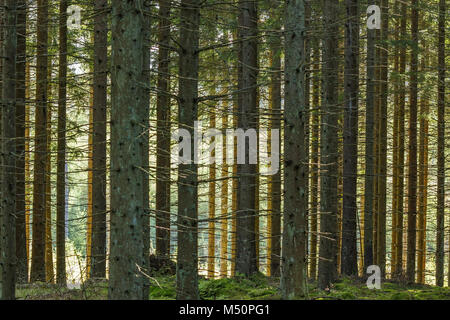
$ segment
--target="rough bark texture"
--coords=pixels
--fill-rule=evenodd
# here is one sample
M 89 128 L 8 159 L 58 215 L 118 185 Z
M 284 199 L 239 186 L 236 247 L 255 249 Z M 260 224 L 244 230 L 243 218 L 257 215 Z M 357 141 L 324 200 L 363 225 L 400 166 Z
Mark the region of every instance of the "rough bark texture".
M 170 106 L 169 83 L 169 73 L 170 53 L 168 48 L 170 41 L 170 16 L 171 0 L 159 0 L 159 20 L 158 41 L 159 45 L 158 58 L 158 79 L 157 108 L 157 129 L 156 190 L 156 254 L 163 257 L 168 258 L 170 254 Z
M 305 49 L 304 45 L 305 35 L 305 4 L 303 0 L 287 0 L 285 10 L 285 108 L 284 121 L 285 125 L 284 146 L 284 189 L 285 198 L 283 218 L 283 236 L 281 274 L 281 291 L 284 299 L 293 299 L 307 296 L 307 273 L 306 269 L 307 263 L 306 249 L 307 245 L 307 219 L 308 197 L 307 189 L 308 171 L 307 143 L 306 139 L 307 115 L 305 91 Z
M 410 107 L 409 130 L 409 157 L 408 188 L 408 223 L 407 246 L 407 255 L 406 278 L 408 282 L 415 282 L 416 244 L 416 229 L 417 207 L 417 122 L 418 70 L 418 0 L 413 0 L 411 6 L 411 34 L 412 38 L 410 80 Z
M 437 47 L 438 45 L 438 100 L 438 145 L 437 164 L 438 168 L 437 187 L 437 213 L 436 256 L 436 285 L 443 286 L 444 278 L 444 239 L 445 235 L 444 230 L 445 204 L 445 80 L 446 74 L 445 51 L 445 21 L 446 5 L 445 0 L 440 0 L 439 5 L 439 31 Z
M 65 245 L 66 234 L 65 231 L 65 213 L 66 203 L 65 198 L 66 194 L 66 175 L 65 171 L 66 161 L 66 125 L 67 73 L 67 10 L 68 4 L 67 0 L 61 0 L 59 8 L 59 64 L 58 81 L 59 85 L 58 90 L 58 109 L 57 148 L 57 177 L 56 196 L 57 200 L 56 225 L 56 280 L 58 284 L 65 285 L 66 283 Z
M 320 288 L 324 289 L 328 287 L 333 283 L 337 276 L 337 271 L 336 267 L 337 259 L 337 236 L 338 200 L 337 196 L 338 180 L 338 136 L 337 132 L 338 128 L 338 94 L 337 90 L 338 86 L 338 38 L 339 34 L 338 29 L 338 14 L 339 2 L 336 0 L 325 0 L 323 3 L 323 10 L 324 14 L 323 23 L 324 30 L 323 39 L 323 64 L 322 68 L 323 90 L 322 112 L 321 123 L 321 174 L 320 178 L 321 198 L 320 235 L 319 266 L 318 283 Z
M 343 173 L 343 210 L 342 233 L 341 268 L 341 273 L 347 275 L 352 275 L 356 276 L 358 274 L 357 261 L 356 234 L 357 228 L 356 182 L 357 184 L 357 166 L 358 154 L 357 150 L 358 130 L 359 60 L 359 17 L 358 2 L 355 0 L 346 0 L 347 20 L 345 34 L 345 75 L 344 92 L 345 96 L 344 119 Z
M 2 155 L 1 178 L 1 190 L 2 198 L 0 204 L 0 299 L 5 300 L 15 300 L 16 261 L 16 191 L 16 174 L 15 170 L 16 162 L 16 145 L 15 141 L 16 133 L 16 123 L 15 119 L 16 107 L 16 56 L 17 38 L 16 21 L 17 17 L 16 6 L 16 0 L 5 0 L 3 9 L 4 13 L 3 40 L 1 54 L 3 62 L 2 77 L 3 81 L 1 107 L 2 111 L 1 142 Z
M 375 157 L 374 152 L 374 142 L 375 138 L 374 127 L 375 89 L 375 30 L 371 29 L 367 29 L 367 57 L 366 66 L 367 70 L 366 87 L 366 124 L 365 147 L 365 176 L 364 199 L 364 270 L 367 270 L 367 267 L 373 264 L 373 232 L 374 192 L 374 183 L 375 179 L 374 174 Z M 370 4 L 375 4 L 375 1 L 371 1 Z
M 147 9 L 143 1 L 125 2 L 118 0 L 112 0 L 112 57 L 111 80 L 112 87 L 111 126 L 111 231 L 109 278 L 109 290 L 108 294 L 110 299 L 144 299 L 144 280 L 140 270 L 146 265 L 144 258 L 145 206 L 144 202 L 145 196 L 145 153 L 148 157 L 148 148 L 145 131 L 147 127 L 149 106 L 149 100 L 146 80 L 149 67 L 148 54 L 146 22 L 148 18 L 145 14 Z
M 107 35 L 108 31 L 107 26 L 107 0 L 95 1 L 94 36 L 94 68 L 93 91 L 93 115 L 92 138 L 92 227 L 91 270 L 90 277 L 103 278 L 106 276 L 106 127 L 107 79 Z
M 16 231 L 17 283 L 26 283 L 28 280 L 28 267 L 27 252 L 25 196 L 26 195 L 25 182 L 25 114 L 26 88 L 25 84 L 26 64 L 26 9 L 27 5 L 25 0 L 19 0 L 17 3 L 17 51 L 16 74 L 16 152 L 17 156 L 16 161 Z
M 48 37 L 48 0 L 39 0 L 37 3 L 37 37 L 36 44 L 37 48 L 36 85 L 35 135 L 34 177 L 33 184 L 33 206 L 32 255 L 30 281 L 46 281 L 45 258 L 45 228 L 46 224 L 45 209 L 45 183 L 47 154 L 47 85 Z
M 182 0 L 180 15 L 180 47 L 181 52 L 179 62 L 179 113 L 178 118 L 180 127 L 189 131 L 191 135 L 191 164 L 180 164 L 178 170 L 178 237 L 177 266 L 177 299 L 186 300 L 199 299 L 198 286 L 198 207 L 197 201 L 198 195 L 197 184 L 198 186 L 197 165 L 194 161 L 195 144 L 194 137 L 194 123 L 198 115 L 198 73 L 199 61 L 198 57 L 199 35 L 200 0 Z
M 239 1 L 238 5 L 239 7 L 238 32 L 240 64 L 238 68 L 238 86 L 239 90 L 238 99 L 238 128 L 245 130 L 251 129 L 257 129 L 257 43 L 256 35 L 257 33 L 257 2 L 252 0 L 250 1 Z M 248 276 L 257 272 L 256 249 L 255 217 L 257 213 L 255 209 L 255 195 L 256 189 L 255 184 L 256 164 L 249 164 L 250 154 L 250 147 L 245 146 L 245 164 L 237 164 L 237 170 L 238 182 L 236 224 L 237 240 L 235 272 Z
M 269 275 L 275 277 L 280 276 L 281 239 L 281 169 L 273 175 L 269 176 L 270 193 L 268 189 L 268 196 L 270 199 L 270 208 L 268 208 L 268 218 L 270 222 L 270 227 L 268 224 L 268 229 L 270 249 L 267 254 L 269 259 Z M 269 92 L 270 96 L 269 98 L 271 119 L 270 120 L 270 129 L 281 131 L 281 50 L 282 52 L 281 40 L 277 32 L 270 41 L 271 63 L 271 82 Z M 276 15 L 276 22 L 274 26 L 276 30 L 280 30 L 280 19 Z M 272 144 L 272 138 L 270 135 L 268 143 Z M 271 145 L 268 145 L 268 151 L 271 152 Z M 281 147 L 281 134 L 280 136 L 279 144 Z

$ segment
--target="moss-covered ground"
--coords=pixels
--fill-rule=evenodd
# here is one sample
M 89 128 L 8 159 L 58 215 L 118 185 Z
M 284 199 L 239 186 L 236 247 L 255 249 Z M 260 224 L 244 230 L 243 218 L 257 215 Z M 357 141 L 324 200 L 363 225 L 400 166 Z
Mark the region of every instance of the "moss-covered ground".
M 450 288 L 446 287 L 442 288 L 428 285 L 407 285 L 403 283 L 384 281 L 379 290 L 367 288 L 364 280 L 344 278 L 338 281 L 327 291 L 317 289 L 314 282 L 309 283 L 309 299 L 314 300 L 450 300 Z M 268 278 L 259 274 L 248 279 L 241 277 L 212 280 L 200 278 L 199 283 L 200 298 L 204 300 L 221 300 L 225 299 L 242 300 L 269 300 L 280 299 L 279 280 Z M 60 288 L 54 285 L 44 284 L 19 285 L 16 294 L 17 299 L 46 300 L 95 300 L 107 298 L 107 283 L 100 281 L 82 285 L 77 289 Z M 175 283 L 175 276 L 157 276 L 151 280 L 149 300 L 166 300 L 175 299 L 176 294 Z

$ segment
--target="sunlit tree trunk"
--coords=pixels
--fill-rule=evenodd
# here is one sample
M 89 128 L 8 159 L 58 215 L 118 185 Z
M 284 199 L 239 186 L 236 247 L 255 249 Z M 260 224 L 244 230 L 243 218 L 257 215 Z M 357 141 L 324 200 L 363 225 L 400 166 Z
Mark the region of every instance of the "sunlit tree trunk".
M 418 82 L 418 12 L 418 0 L 413 0 L 411 6 L 411 33 L 412 39 L 411 58 L 410 79 L 409 83 L 410 89 L 410 108 L 409 131 L 409 145 L 408 200 L 408 218 L 407 255 L 406 278 L 409 282 L 415 282 L 416 252 L 416 239 L 417 199 L 417 98 L 418 94 L 417 90 Z
M 26 99 L 26 35 L 27 9 L 26 1 L 20 0 L 17 3 L 17 51 L 16 74 L 16 152 L 17 156 L 16 161 L 16 234 L 17 280 L 18 283 L 26 283 L 28 280 L 28 257 L 27 252 L 26 213 L 26 195 L 25 172 L 25 135 L 26 117 L 25 113 Z
M 45 259 L 45 249 L 46 237 L 45 228 L 46 224 L 45 209 L 45 185 L 47 150 L 47 92 L 48 38 L 48 0 L 38 0 L 37 5 L 37 33 L 36 44 L 37 48 L 36 83 L 36 99 L 35 122 L 35 146 L 34 167 L 33 190 L 33 206 L 32 255 L 30 279 L 33 282 L 46 280 Z
M 67 10 L 68 4 L 67 0 L 61 0 L 59 8 L 59 64 L 58 81 L 59 85 L 58 90 L 58 114 L 57 143 L 57 177 L 56 198 L 57 198 L 56 219 L 56 282 L 61 285 L 66 285 L 65 243 L 66 238 L 65 225 L 65 214 L 66 202 L 65 198 L 66 186 L 66 174 L 65 170 L 66 162 L 66 119 L 67 79 Z
M 436 245 L 436 285 L 443 286 L 444 280 L 444 243 L 445 235 L 444 231 L 445 207 L 445 88 L 446 67 L 445 58 L 445 22 L 446 4 L 445 0 L 439 0 L 439 23 L 438 40 L 437 44 L 438 48 L 438 95 L 437 99 L 438 103 L 438 120 L 437 127 L 438 125 L 437 167 L 437 211 L 436 218 L 437 222 Z M 450 276 L 448 280 L 450 284 Z

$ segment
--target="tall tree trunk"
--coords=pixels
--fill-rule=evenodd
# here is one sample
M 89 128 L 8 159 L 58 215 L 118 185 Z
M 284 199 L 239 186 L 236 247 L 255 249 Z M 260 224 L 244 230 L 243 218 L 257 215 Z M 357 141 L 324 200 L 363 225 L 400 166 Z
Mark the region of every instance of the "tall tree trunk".
M 386 260 L 386 190 L 387 186 L 386 182 L 387 176 L 387 116 L 388 94 L 388 47 L 389 19 L 388 12 L 389 14 L 388 0 L 381 0 L 382 19 L 381 24 L 380 41 L 382 46 L 379 50 L 380 54 L 379 62 L 380 66 L 379 100 L 379 161 L 378 182 L 378 202 L 377 225 L 378 229 L 377 236 L 377 263 L 381 270 L 383 278 L 385 276 Z
M 238 32 L 240 64 L 238 75 L 238 128 L 246 131 L 249 129 L 256 129 L 257 123 L 257 41 L 256 37 L 257 33 L 257 4 L 255 0 L 245 1 L 240 0 L 238 4 L 239 8 L 239 28 Z M 249 164 L 250 156 L 250 147 L 244 146 L 245 150 L 245 164 L 237 164 L 238 189 L 237 194 L 237 217 L 236 226 L 237 238 L 236 259 L 235 272 L 248 276 L 257 272 L 256 251 L 255 217 L 257 214 L 255 210 L 255 194 L 256 190 L 255 186 L 256 164 Z
M 194 139 L 194 124 L 198 115 L 198 77 L 199 59 L 198 55 L 199 39 L 200 0 L 182 0 L 180 14 L 180 40 L 181 52 L 179 62 L 179 113 L 178 117 L 180 128 L 186 129 L 190 133 L 191 141 L 191 162 L 187 164 L 180 164 L 178 170 L 178 237 L 177 266 L 177 299 L 184 300 L 199 299 L 198 288 L 198 207 L 197 198 L 198 194 L 197 185 L 198 181 Z
M 112 55 L 111 82 L 112 86 L 111 99 L 111 212 L 111 240 L 109 274 L 109 290 L 108 295 L 110 299 L 144 299 L 144 281 L 140 270 L 146 266 L 144 259 L 145 245 L 145 217 L 147 216 L 145 200 L 146 196 L 145 183 L 146 170 L 148 165 L 144 159 L 148 156 L 147 128 L 149 107 L 148 84 L 146 80 L 149 69 L 147 28 L 148 8 L 142 0 L 131 2 L 125 2 L 118 0 L 112 0 Z
M 33 210 L 32 255 L 30 279 L 33 282 L 46 280 L 45 259 L 45 228 L 46 224 L 45 209 L 45 184 L 47 152 L 47 89 L 48 33 L 48 0 L 38 0 L 37 5 L 37 35 L 36 44 L 37 48 L 36 83 L 36 99 L 35 122 L 35 145 L 34 168 L 33 193 Z
M 444 248 L 445 230 L 444 226 L 445 210 L 445 88 L 446 67 L 445 56 L 445 21 L 446 5 L 445 0 L 440 0 L 439 5 L 438 44 L 437 42 L 438 52 L 438 95 L 437 99 L 438 105 L 438 129 L 437 174 L 437 212 L 436 216 L 437 222 L 436 245 L 436 285 L 443 286 L 444 278 Z M 450 277 L 448 281 L 450 282 Z
M 158 54 L 158 79 L 157 108 L 157 150 L 156 161 L 157 165 L 156 176 L 156 193 L 158 196 L 156 199 L 156 254 L 164 258 L 168 259 L 170 255 L 170 106 L 169 83 L 169 72 L 170 54 L 169 50 L 170 36 L 170 18 L 171 0 L 159 0 L 159 20 L 158 41 L 159 45 Z
M 52 192 L 51 183 L 51 164 L 52 160 L 51 153 L 52 127 L 52 101 L 53 97 L 52 90 L 52 73 L 53 65 L 50 59 L 48 63 L 47 98 L 48 96 L 47 107 L 47 155 L 46 164 L 45 187 L 45 258 L 46 280 L 49 283 L 53 283 L 54 279 L 53 258 L 52 230 L 51 190 Z M 52 43 L 51 39 L 49 43 Z
M 406 94 L 404 77 L 406 68 L 406 47 L 402 46 L 400 49 L 399 64 L 399 103 L 398 107 L 399 111 L 398 120 L 398 141 L 397 145 L 398 149 L 398 179 L 397 183 L 398 185 L 396 207 L 397 211 L 395 213 L 397 217 L 396 222 L 397 227 L 396 232 L 396 251 L 395 258 L 396 256 L 395 276 L 397 277 L 403 274 L 403 234 L 404 236 L 403 227 L 404 221 L 403 217 L 404 209 L 404 180 L 405 174 L 404 170 L 405 144 L 405 98 Z M 406 3 L 402 3 L 400 11 L 400 39 L 406 38 L 406 23 L 407 7 Z
M 107 23 L 107 0 L 95 1 L 94 36 L 94 67 L 93 90 L 93 107 L 92 144 L 92 225 L 91 272 L 90 276 L 96 278 L 105 278 L 106 274 L 106 117 L 107 91 L 107 36 L 108 32 Z
M 56 191 L 57 195 L 56 230 L 56 280 L 59 285 L 66 285 L 66 279 L 65 246 L 66 235 L 65 214 L 66 203 L 65 199 L 66 185 L 66 175 L 65 171 L 66 159 L 66 125 L 67 73 L 67 16 L 68 0 L 61 0 L 59 8 L 59 64 L 58 81 L 59 85 L 58 90 L 58 109 L 57 148 L 57 182 Z
M 310 219 L 311 223 L 310 228 L 311 237 L 310 250 L 310 277 L 315 280 L 317 277 L 317 263 L 318 259 L 317 255 L 318 243 L 318 238 L 319 194 L 319 151 L 320 117 L 319 112 L 320 104 L 320 50 L 318 40 L 314 39 L 313 56 L 313 65 L 314 69 L 313 82 L 312 104 L 311 117 L 311 182 L 311 200 Z
M 222 139 L 222 162 L 221 177 L 222 181 L 221 186 L 221 237 L 220 270 L 220 277 L 225 278 L 228 276 L 228 223 L 229 219 L 228 214 L 228 169 L 229 167 L 227 163 L 227 143 L 226 139 Z M 223 102 L 222 119 L 222 128 L 224 129 L 228 128 L 228 100 L 225 99 Z
M 428 188 L 428 132 L 429 124 L 428 120 L 429 112 L 428 94 L 426 91 L 426 86 L 422 89 L 420 105 L 420 125 L 419 148 L 419 183 L 418 228 L 417 250 L 418 254 L 417 261 L 417 282 L 425 285 L 426 245 L 426 231 Z M 426 44 L 424 44 L 425 54 L 422 56 L 421 67 L 423 73 L 427 73 L 428 63 L 428 49 Z
M 216 196 L 216 174 L 215 163 L 211 163 L 209 166 L 209 177 L 208 208 L 208 258 L 207 256 L 208 265 L 207 270 L 208 274 L 208 278 L 214 279 L 215 273 L 215 220 L 216 202 L 215 204 Z M 213 109 L 210 113 L 210 119 L 209 128 L 216 128 L 216 121 L 215 110 L 217 106 L 213 105 Z M 216 156 L 214 147 L 209 156 L 214 157 Z M 211 137 L 211 143 L 214 143 L 215 137 Z M 212 89 L 211 95 L 214 95 L 215 93 L 214 89 Z
M 341 270 L 341 274 L 356 276 L 358 273 L 357 261 L 356 234 L 357 227 L 356 220 L 357 216 L 356 195 L 357 171 L 358 151 L 357 153 L 358 130 L 359 78 L 359 13 L 357 0 L 346 0 L 347 20 L 346 26 L 345 67 L 345 82 L 344 86 L 345 94 L 344 126 L 343 175 L 343 210 L 342 233 Z
M 305 29 L 305 4 L 303 0 L 287 0 L 285 11 L 285 108 L 284 121 L 285 125 L 284 146 L 284 186 L 285 194 L 283 235 L 281 275 L 281 291 L 284 299 L 292 299 L 307 296 L 307 256 L 306 252 L 307 244 L 307 219 L 308 197 L 307 189 L 308 167 L 307 144 L 306 140 L 307 114 L 305 99 L 305 49 L 304 45 Z
M 268 217 L 270 224 L 268 224 L 268 250 L 267 254 L 269 259 L 269 263 L 268 267 L 270 271 L 269 276 L 277 277 L 280 275 L 281 237 L 281 170 L 278 170 L 274 175 L 268 176 L 270 189 L 267 194 L 270 200 L 270 208 L 268 208 Z M 270 130 L 281 130 L 281 50 L 282 52 L 281 40 L 278 33 L 275 33 L 270 41 L 271 69 L 271 82 L 269 90 L 269 101 L 270 107 L 269 111 L 271 116 L 270 121 Z M 268 152 L 272 151 L 272 135 L 268 139 Z M 276 22 L 275 31 L 280 30 L 280 24 L 278 16 L 275 16 Z M 281 146 L 280 134 L 278 144 Z M 279 156 L 275 161 L 280 161 Z
M 375 154 L 374 150 L 375 136 L 374 128 L 375 102 L 375 59 L 376 55 L 375 48 L 375 40 L 376 30 L 372 29 L 367 29 L 367 57 L 366 66 L 367 70 L 366 89 L 366 124 L 365 147 L 365 176 L 364 199 L 364 270 L 367 270 L 367 267 L 373 264 L 374 260 L 373 249 L 373 228 L 374 206 L 375 199 L 374 194 L 375 170 Z M 376 0 L 374 0 L 369 3 L 376 4 Z
M 416 244 L 416 232 L 417 204 L 417 104 L 418 68 L 418 0 L 413 0 L 411 6 L 412 6 L 411 17 L 411 30 L 412 40 L 411 55 L 410 90 L 410 108 L 409 131 L 409 155 L 408 200 L 408 218 L 407 257 L 406 278 L 408 282 L 415 282 Z
M 338 199 L 337 195 L 338 181 L 338 136 L 337 132 L 338 128 L 338 99 L 337 84 L 338 63 L 339 59 L 338 54 L 338 22 L 339 1 L 335 0 L 327 0 L 323 2 L 323 10 L 324 14 L 323 23 L 324 30 L 323 39 L 323 65 L 322 69 L 323 89 L 322 113 L 321 122 L 321 167 L 320 186 L 321 192 L 320 196 L 321 200 L 320 231 L 319 267 L 318 282 L 320 288 L 325 289 L 336 279 L 337 275 L 336 263 L 337 261 L 337 237 Z
M 25 174 L 25 128 L 26 124 L 25 120 L 26 90 L 26 83 L 25 79 L 26 71 L 26 33 L 27 11 L 27 3 L 23 0 L 17 1 L 17 51 L 16 74 L 16 150 L 17 157 L 16 160 L 16 245 L 17 267 L 17 283 L 28 283 L 28 267 L 26 221 L 26 209 L 25 200 L 26 195 Z
M 15 300 L 16 260 L 16 190 L 16 173 L 14 169 L 16 165 L 16 145 L 15 141 L 16 133 L 16 60 L 17 39 L 16 20 L 17 22 L 16 0 L 4 0 L 4 26 L 3 26 L 4 38 L 2 42 L 2 57 L 3 61 L 2 78 L 3 82 L 2 89 L 2 127 L 1 125 L 2 151 L 1 190 L 2 198 L 0 210 L 0 299 L 5 300 Z

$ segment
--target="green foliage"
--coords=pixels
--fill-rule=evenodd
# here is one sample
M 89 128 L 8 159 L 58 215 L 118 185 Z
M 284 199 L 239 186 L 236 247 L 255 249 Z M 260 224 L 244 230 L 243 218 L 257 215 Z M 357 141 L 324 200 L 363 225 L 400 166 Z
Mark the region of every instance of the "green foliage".
M 315 283 L 309 283 L 310 300 L 450 300 L 450 289 L 424 285 L 406 285 L 402 283 L 384 282 L 380 290 L 372 290 L 367 288 L 365 281 L 354 279 L 343 278 L 334 284 L 329 291 L 318 290 Z M 265 277 L 261 274 L 256 274 L 248 279 L 242 276 L 213 280 L 199 278 L 200 299 L 205 300 L 222 300 L 226 299 L 249 300 L 272 300 L 281 298 L 278 291 L 279 280 Z M 91 300 L 107 299 L 107 281 L 85 283 L 78 289 L 71 290 L 53 285 L 41 283 L 17 286 L 17 299 L 40 299 L 56 300 L 60 299 Z M 149 300 L 171 300 L 176 298 L 176 276 L 161 276 L 150 279 Z

